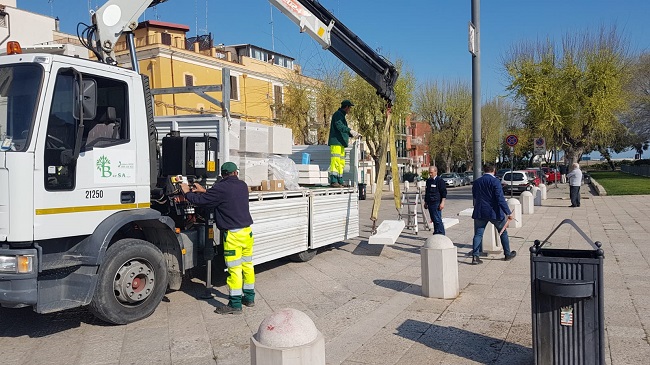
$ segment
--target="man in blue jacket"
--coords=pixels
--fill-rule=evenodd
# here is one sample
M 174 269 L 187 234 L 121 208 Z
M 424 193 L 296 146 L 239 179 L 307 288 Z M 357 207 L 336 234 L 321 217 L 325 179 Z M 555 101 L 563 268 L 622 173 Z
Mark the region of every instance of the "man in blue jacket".
M 229 275 L 226 281 L 229 291 L 229 300 L 228 305 L 216 308 L 215 312 L 221 314 L 242 314 L 242 305 L 250 307 L 254 306 L 255 293 L 254 288 L 255 278 L 252 258 L 254 241 L 251 226 L 253 222 L 249 208 L 249 194 L 247 184 L 238 178 L 238 169 L 235 163 L 227 162 L 221 166 L 221 174 L 223 178 L 207 190 L 196 182 L 192 192 L 187 184 L 180 185 L 186 198 L 189 202 L 198 206 L 215 207 L 215 222 L 220 232 L 224 250 L 224 257 Z
M 503 231 L 500 236 L 505 256 L 506 261 L 510 260 L 516 256 L 516 251 L 510 251 L 509 239 L 507 231 L 503 229 L 507 221 L 512 220 L 514 218 L 504 196 L 502 187 L 498 179 L 494 176 L 495 172 L 495 168 L 493 164 L 488 164 L 483 167 L 484 175 L 475 181 L 472 188 L 474 207 L 472 217 L 474 220 L 474 231 L 472 257 L 472 265 L 482 264 L 482 261 L 479 256 L 482 250 L 482 241 L 485 228 L 488 222 L 492 223 L 499 232 Z
M 433 234 L 440 234 L 445 235 L 445 231 L 441 213 L 444 208 L 447 192 L 445 181 L 437 175 L 437 166 L 429 166 L 429 177 L 426 181 L 425 189 L 424 207 L 429 210 L 430 216 L 432 220 L 434 228 Z

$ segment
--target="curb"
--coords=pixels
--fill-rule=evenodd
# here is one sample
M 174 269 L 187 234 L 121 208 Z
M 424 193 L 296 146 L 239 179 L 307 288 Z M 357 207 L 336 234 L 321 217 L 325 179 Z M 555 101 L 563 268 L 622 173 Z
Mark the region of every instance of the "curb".
M 591 178 L 591 184 L 597 196 L 606 196 L 607 194 L 606 190 L 598 183 L 595 179 Z

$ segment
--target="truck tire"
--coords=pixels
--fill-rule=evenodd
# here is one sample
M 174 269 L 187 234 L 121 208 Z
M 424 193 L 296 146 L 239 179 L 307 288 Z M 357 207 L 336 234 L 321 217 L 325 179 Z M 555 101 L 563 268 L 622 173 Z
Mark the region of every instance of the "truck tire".
M 315 257 L 317 253 L 317 249 L 308 249 L 308 250 L 295 254 L 290 257 L 292 261 L 297 262 L 305 262 L 309 261 Z
M 147 317 L 152 314 L 161 301 L 166 291 L 168 274 L 166 264 L 162 252 L 154 245 L 144 240 L 129 238 L 118 241 L 108 248 L 104 261 L 99 268 L 98 281 L 89 309 L 98 318 L 106 322 L 114 324 L 125 324 L 137 321 Z

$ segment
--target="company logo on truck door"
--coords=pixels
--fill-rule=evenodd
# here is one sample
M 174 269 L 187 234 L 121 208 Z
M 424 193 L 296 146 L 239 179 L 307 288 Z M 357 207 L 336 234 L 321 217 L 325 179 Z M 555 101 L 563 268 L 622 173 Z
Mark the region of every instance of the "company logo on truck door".
M 117 182 L 124 183 L 135 183 L 135 163 L 133 160 L 133 153 L 129 151 L 106 151 L 103 153 L 98 155 L 95 159 L 95 170 L 94 179 L 95 183 L 113 183 Z
M 110 161 L 106 156 L 102 155 L 96 162 L 97 168 L 101 173 L 101 177 L 104 178 L 108 178 L 112 176 L 111 170 L 110 167 L 111 162 Z

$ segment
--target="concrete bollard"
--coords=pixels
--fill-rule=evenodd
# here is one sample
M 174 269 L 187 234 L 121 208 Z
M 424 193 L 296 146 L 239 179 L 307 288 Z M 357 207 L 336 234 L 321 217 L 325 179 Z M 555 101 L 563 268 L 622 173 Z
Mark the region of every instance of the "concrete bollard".
M 251 365 L 306 365 L 315 364 L 326 365 L 324 336 L 317 329 L 312 320 L 303 312 L 290 308 L 284 308 L 265 318 L 260 325 L 256 334 L 251 337 L 250 345 Z
M 371 194 L 373 194 L 374 195 L 376 191 L 377 184 L 373 182 L 370 186 L 371 186 Z
M 534 186 L 531 189 L 531 193 L 533 197 L 534 202 L 534 206 L 541 206 L 542 204 L 541 192 L 539 188 Z
M 521 201 L 522 209 L 522 214 L 534 214 L 534 205 L 533 196 L 531 192 L 525 191 L 526 192 L 522 192 L 520 197 Z
M 482 248 L 484 252 L 492 253 L 494 254 L 502 252 L 503 250 L 498 232 L 493 224 L 488 222 L 485 228 L 482 243 Z
M 407 192 L 409 191 L 410 187 L 410 182 L 408 181 L 404 181 L 404 191 Z
M 522 215 L 522 208 L 521 204 L 518 199 L 514 198 L 507 199 L 507 203 L 510 209 L 513 213 L 514 215 L 515 221 L 510 223 L 510 225 L 514 228 L 520 228 L 523 226 Z
M 540 183 L 539 188 L 541 192 L 541 199 L 543 200 L 547 200 L 547 186 L 545 184 L 541 184 Z
M 459 285 L 457 255 L 457 249 L 449 238 L 444 235 L 434 235 L 428 238 L 421 250 L 422 296 L 443 299 L 452 299 L 457 297 L 459 293 Z

